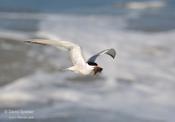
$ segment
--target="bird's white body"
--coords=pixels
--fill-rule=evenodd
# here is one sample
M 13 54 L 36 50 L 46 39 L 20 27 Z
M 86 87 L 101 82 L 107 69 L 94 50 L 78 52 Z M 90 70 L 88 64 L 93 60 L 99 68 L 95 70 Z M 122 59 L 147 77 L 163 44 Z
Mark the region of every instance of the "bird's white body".
M 115 51 L 114 49 L 110 49 L 102 51 L 91 57 L 88 61 L 89 62 L 86 62 L 82 54 L 80 46 L 78 46 L 78 45 L 71 42 L 59 40 L 54 40 L 50 39 L 52 40 L 44 39 L 32 39 L 34 40 L 30 40 L 26 42 L 39 44 L 46 45 L 51 45 L 57 47 L 55 48 L 60 48 L 62 47 L 68 50 L 70 55 L 70 56 L 73 66 L 72 66 L 68 68 L 65 69 L 68 70 L 69 70 L 79 74 L 86 75 L 95 74 L 102 71 L 102 68 L 98 66 L 95 62 L 96 59 L 99 55 L 104 54 L 106 53 L 114 58 L 115 56 Z M 90 65 L 90 63 L 93 63 L 97 65 Z M 112 50 L 112 55 L 111 53 Z
M 79 74 L 85 75 L 89 75 L 93 73 L 94 66 L 91 66 L 87 64 L 86 64 L 82 66 L 80 65 L 75 65 L 71 67 L 67 68 L 67 70 L 69 70 Z

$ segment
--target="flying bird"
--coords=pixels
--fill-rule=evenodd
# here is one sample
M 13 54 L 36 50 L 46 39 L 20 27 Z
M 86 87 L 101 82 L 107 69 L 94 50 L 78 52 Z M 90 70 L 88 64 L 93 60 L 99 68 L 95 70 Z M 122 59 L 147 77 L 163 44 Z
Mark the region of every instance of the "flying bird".
M 64 41 L 51 39 L 34 39 L 26 41 L 28 43 L 32 43 L 44 45 L 48 45 L 55 46 L 57 48 L 64 48 L 68 50 L 70 55 L 70 56 L 73 66 L 65 69 L 68 70 L 69 70 L 82 75 L 91 75 L 91 74 L 95 75 L 102 72 L 103 68 L 101 67 L 95 62 L 97 58 L 98 57 L 104 54 L 106 54 L 110 56 L 114 59 L 116 55 L 116 53 L 115 49 L 111 48 L 112 49 L 107 49 L 99 52 L 91 57 L 86 61 L 85 60 L 83 57 L 81 49 L 79 45 L 73 43 L 68 41 Z

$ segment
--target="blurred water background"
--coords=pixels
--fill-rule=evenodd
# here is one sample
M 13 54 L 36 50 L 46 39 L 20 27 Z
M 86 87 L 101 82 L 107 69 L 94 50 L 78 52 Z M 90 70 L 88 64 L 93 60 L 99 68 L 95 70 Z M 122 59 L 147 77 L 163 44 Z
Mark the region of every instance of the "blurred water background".
M 17 122 L 25 120 L 35 122 L 45 121 L 58 122 L 174 122 L 175 118 L 175 44 L 175 0 L 0 0 L 0 121 L 6 122 L 12 119 Z M 23 41 L 39 34 L 43 33 L 54 36 L 60 39 L 68 40 L 78 44 L 82 47 L 84 54 L 87 58 L 93 54 L 101 50 L 112 47 L 116 49 L 117 53 L 117 57 L 114 61 L 106 56 L 100 57 L 97 61 L 105 69 L 101 75 L 94 77 L 83 77 L 71 72 L 62 72 L 61 69 L 72 66 L 67 52 L 59 51 L 52 47 L 25 44 Z

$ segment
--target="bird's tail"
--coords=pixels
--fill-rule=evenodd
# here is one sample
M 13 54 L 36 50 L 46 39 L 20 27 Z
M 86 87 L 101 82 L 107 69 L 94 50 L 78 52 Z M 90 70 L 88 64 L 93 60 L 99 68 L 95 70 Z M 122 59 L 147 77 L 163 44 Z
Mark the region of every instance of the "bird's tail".
M 79 73 L 77 69 L 77 66 L 71 66 L 71 67 L 64 69 L 67 70 L 72 71 L 76 73 Z

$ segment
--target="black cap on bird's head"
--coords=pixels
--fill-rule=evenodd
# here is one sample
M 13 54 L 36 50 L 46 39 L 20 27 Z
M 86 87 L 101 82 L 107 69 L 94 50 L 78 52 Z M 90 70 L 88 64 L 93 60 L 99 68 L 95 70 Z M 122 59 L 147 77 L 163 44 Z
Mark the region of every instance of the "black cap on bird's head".
M 97 73 L 101 73 L 103 69 L 104 68 L 99 67 L 97 63 L 93 62 L 89 62 L 87 63 L 91 66 L 94 66 L 93 72 L 95 76 Z

